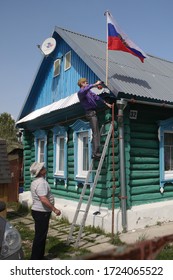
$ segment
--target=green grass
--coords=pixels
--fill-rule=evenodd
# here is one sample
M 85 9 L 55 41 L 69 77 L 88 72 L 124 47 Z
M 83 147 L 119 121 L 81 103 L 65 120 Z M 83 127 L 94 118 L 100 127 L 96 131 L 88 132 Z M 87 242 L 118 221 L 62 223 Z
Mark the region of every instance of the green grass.
M 89 226 L 85 226 L 85 230 L 89 232 L 89 233 L 93 233 L 100 234 L 101 236 L 101 234 L 105 235 L 105 232 L 99 227 Z
M 84 255 L 89 253 L 89 251 L 84 249 L 79 249 L 81 248 L 76 249 L 72 246 L 66 244 L 66 242 L 62 241 L 56 237 L 48 236 L 46 241 L 45 256 L 46 259 L 52 259 L 56 258 L 63 259 L 70 259 L 79 256 L 84 256 Z M 34 231 L 28 228 L 28 226 L 21 222 L 19 222 L 13 225 L 17 228 L 20 233 L 22 241 L 22 246 L 24 253 L 24 257 L 25 261 L 30 259 L 32 244 L 34 236 Z
M 24 253 L 24 259 L 29 261 L 31 253 L 32 245 L 32 244 L 34 236 L 34 230 L 32 230 L 24 223 L 18 221 L 15 222 L 16 217 L 20 216 L 25 217 L 29 212 L 28 208 L 24 207 L 17 203 L 10 203 L 7 207 L 13 211 L 7 211 L 7 220 L 12 222 L 15 227 L 20 233 L 22 241 L 22 246 Z M 83 256 L 90 253 L 90 251 L 86 249 L 80 248 L 75 248 L 71 245 L 67 245 L 66 242 L 65 242 L 54 236 L 53 237 L 48 234 L 46 242 L 45 254 L 45 258 L 48 259 L 52 259 L 56 258 L 63 259 L 71 259 L 77 257 Z M 49 225 L 49 229 L 57 229 L 57 226 L 60 225 L 65 226 L 69 225 L 68 219 L 65 217 L 63 217 L 58 220 L 57 220 L 55 225 Z M 68 235 L 68 230 L 61 230 L 61 233 L 64 234 Z
M 111 244 L 118 246 L 124 245 L 124 242 L 121 241 L 118 233 L 116 234 L 113 235 L 113 236 L 109 234 L 108 236 L 111 236 Z
M 22 241 L 22 247 L 24 254 L 24 258 L 25 260 L 30 259 L 32 244 L 32 243 L 34 236 L 34 231 L 29 230 L 29 229 L 25 224 L 21 223 L 16 223 L 18 224 L 14 224 L 15 227 L 20 233 Z
M 80 247 L 76 249 L 72 246 L 61 240 L 56 237 L 53 237 L 48 235 L 46 245 L 46 250 L 45 254 L 46 258 L 51 260 L 55 258 L 64 259 L 73 259 L 83 257 L 90 253 L 89 251 Z M 9 206 L 14 210 L 11 212 L 7 212 L 7 219 L 13 221 L 14 226 L 18 229 L 21 235 L 22 241 L 22 247 L 24 252 L 24 256 L 25 260 L 30 259 L 33 237 L 34 239 L 34 231 L 30 229 L 26 224 L 19 222 L 16 223 L 15 220 L 16 216 L 20 215 L 24 217 L 31 211 L 24 207 L 22 207 L 18 204 L 14 203 Z M 92 226 L 87 226 L 84 228 L 85 234 L 85 241 L 91 242 L 95 240 L 88 237 L 88 235 L 93 233 L 100 235 L 104 235 L 110 238 L 111 243 L 117 246 L 126 245 L 119 239 L 119 234 L 115 234 L 112 238 L 111 234 L 106 234 L 103 230 L 98 227 L 96 228 Z M 173 244 L 167 244 L 164 248 L 156 257 L 157 260 L 173 260 Z M 58 220 L 57 219 L 55 224 L 49 226 L 49 228 L 56 229 L 60 226 L 68 226 L 69 222 L 67 218 L 63 217 Z M 146 239 L 146 236 L 141 236 L 138 241 L 142 241 Z M 64 234 L 68 234 L 68 229 L 66 232 L 64 229 Z M 63 229 L 60 231 L 63 232 Z
M 173 245 L 169 244 L 167 245 L 166 245 L 162 251 L 157 255 L 156 260 L 173 260 Z

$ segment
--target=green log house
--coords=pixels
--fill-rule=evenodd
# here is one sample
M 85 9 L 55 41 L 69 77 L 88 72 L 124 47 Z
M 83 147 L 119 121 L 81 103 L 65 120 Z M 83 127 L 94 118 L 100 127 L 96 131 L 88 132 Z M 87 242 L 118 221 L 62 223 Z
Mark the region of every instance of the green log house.
M 147 226 L 161 222 L 173 220 L 173 100 L 173 63 L 151 55 L 142 64 L 138 58 L 127 53 L 115 51 L 109 51 L 108 87 L 101 90 L 95 89 L 96 93 L 101 95 L 114 105 L 114 117 L 111 110 L 104 107 L 99 107 L 98 112 L 100 126 L 106 122 L 105 130 L 109 130 L 109 122 L 114 121 L 114 142 L 110 141 L 88 217 L 87 224 L 103 227 L 106 231 L 110 232 L 113 222 L 115 226 L 115 231 L 128 230 Z M 24 193 L 20 194 L 20 202 L 30 204 L 30 185 L 31 181 L 29 167 L 35 161 L 44 161 L 48 170 L 47 179 L 56 198 L 56 203 L 63 213 L 71 221 L 73 217 L 91 158 L 92 144 L 92 133 L 79 102 L 77 95 L 78 88 L 77 84 L 78 78 L 85 77 L 92 83 L 99 79 L 105 82 L 106 70 L 106 42 L 56 27 L 51 37 L 56 40 L 56 47 L 50 55 L 44 56 L 16 124 L 23 132 L 24 158 Z M 92 185 L 93 177 L 87 191 L 87 195 Z M 105 135 L 101 141 L 103 146 L 105 141 Z M 98 211 L 99 215 L 92 215 Z

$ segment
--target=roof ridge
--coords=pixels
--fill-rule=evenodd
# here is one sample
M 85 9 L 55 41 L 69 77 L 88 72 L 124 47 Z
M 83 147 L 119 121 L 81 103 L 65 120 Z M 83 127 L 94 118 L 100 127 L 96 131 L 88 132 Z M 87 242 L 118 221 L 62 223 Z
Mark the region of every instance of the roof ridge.
M 64 31 L 72 33 L 77 35 L 91 39 L 97 41 L 104 43 L 106 43 L 106 41 L 100 39 L 87 35 L 82 34 L 78 32 L 75 32 L 71 30 L 56 26 L 55 25 L 55 30 L 53 30 L 57 32 L 57 29 L 60 29 Z
M 69 32 L 73 34 L 79 35 L 80 36 L 91 39 L 95 41 L 98 41 L 106 44 L 106 41 L 104 40 L 99 39 L 88 35 L 82 34 L 78 32 L 73 31 L 68 29 L 57 26 L 55 26 L 55 32 L 56 30 L 56 29 L 60 29 L 64 31 Z M 173 61 L 171 61 L 161 57 L 147 53 L 148 56 L 151 57 L 161 60 L 166 62 L 173 63 Z
M 173 63 L 173 61 L 168 60 L 155 55 L 148 54 L 149 56 L 155 58 L 166 62 Z

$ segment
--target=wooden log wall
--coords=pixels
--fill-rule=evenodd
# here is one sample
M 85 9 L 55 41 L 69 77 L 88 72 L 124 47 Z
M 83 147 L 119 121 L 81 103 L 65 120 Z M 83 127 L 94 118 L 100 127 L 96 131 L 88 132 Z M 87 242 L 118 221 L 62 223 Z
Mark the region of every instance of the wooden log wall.
M 28 131 L 24 131 L 24 136 L 23 134 L 24 141 L 23 139 L 24 149 L 24 153 L 23 151 L 24 159 L 24 190 L 26 191 L 30 190 L 31 179 L 30 174 L 30 168 L 31 164 L 35 161 L 35 150 L 34 141 L 34 137 L 32 133 Z
M 173 115 L 169 110 L 161 110 L 145 107 L 147 106 L 136 106 L 135 109 L 139 109 L 138 116 L 136 120 L 129 118 L 129 110 L 126 110 L 124 118 L 124 131 L 125 153 L 125 169 L 127 204 L 127 208 L 131 208 L 133 205 L 137 205 L 160 201 L 172 199 L 173 195 L 173 184 L 169 183 L 165 185 L 164 192 L 162 195 L 160 192 L 159 153 L 158 126 L 158 121 L 162 119 L 166 119 Z M 120 207 L 120 175 L 119 152 L 119 147 L 117 113 L 116 111 L 115 116 L 114 147 L 114 169 L 113 166 L 113 159 L 112 142 L 109 143 L 109 146 L 97 185 L 92 203 L 98 205 L 106 206 L 111 209 L 112 207 L 112 198 L 113 188 L 115 188 L 115 208 Z M 47 166 L 48 170 L 47 175 L 47 179 L 55 196 L 78 201 L 81 191 L 81 187 L 76 188 L 77 183 L 74 177 L 74 154 L 73 131 L 68 125 L 69 129 L 68 131 L 67 172 L 68 176 L 66 186 L 64 180 L 55 180 L 53 174 L 53 135 L 50 129 L 47 134 Z M 34 137 L 31 131 L 24 131 L 24 166 L 25 190 L 29 190 L 31 182 L 30 174 L 29 170 L 31 163 L 35 161 L 35 154 Z M 105 111 L 107 112 L 99 112 L 99 121 L 100 125 L 106 121 L 112 118 L 110 110 Z M 106 137 L 104 136 L 101 140 L 101 144 L 104 145 Z M 109 125 L 107 125 L 105 129 L 109 130 Z M 115 174 L 113 176 L 113 169 L 115 170 Z M 89 194 L 89 187 L 86 193 Z
M 158 121 L 162 119 L 166 119 L 170 117 L 168 110 L 161 110 L 157 108 L 148 107 L 142 106 L 144 107 L 139 107 L 138 116 L 137 120 L 130 120 L 129 130 L 130 140 L 129 138 L 130 154 L 130 174 L 129 193 L 130 197 L 129 202 L 129 206 L 144 204 L 161 201 L 165 200 L 172 199 L 173 195 L 173 185 L 170 183 L 165 186 L 165 190 L 163 194 L 160 193 L 160 179 L 159 160 L 159 156 Z
M 73 130 L 69 128 L 68 131 L 68 138 L 67 161 L 67 172 L 68 176 L 67 181 L 67 187 L 63 180 L 56 180 L 56 184 L 53 184 L 54 178 L 53 180 L 51 170 L 49 178 L 49 183 L 51 183 L 52 190 L 54 194 L 58 197 L 66 198 L 66 199 L 78 201 L 82 190 L 82 184 L 78 186 L 78 184 L 74 177 L 74 151 L 73 134 Z M 108 150 L 106 154 L 105 160 L 99 178 L 98 182 L 93 199 L 92 204 L 107 206 L 110 208 L 112 207 L 112 186 L 113 188 L 112 173 L 113 169 L 112 164 L 112 143 L 110 142 Z M 115 203 L 116 207 L 119 207 L 119 171 L 118 148 L 118 142 L 117 127 L 117 123 L 115 123 L 115 152 L 116 156 L 115 165 L 115 174 L 116 194 Z M 100 126 L 104 122 L 111 118 L 109 111 L 105 114 L 100 114 L 99 120 Z M 84 201 L 86 201 L 90 192 L 90 187 L 88 187 Z M 106 139 L 106 136 L 103 136 L 101 141 L 102 149 Z M 48 161 L 49 159 L 48 165 L 53 162 L 53 157 L 48 157 Z M 105 128 L 108 132 L 110 124 L 106 124 Z M 50 145 L 48 145 L 48 150 L 52 149 Z M 95 164 L 97 168 L 98 163 L 95 163 Z M 48 153 L 50 156 L 50 151 Z
M 57 197 L 65 198 L 65 199 L 78 201 L 79 199 L 82 188 L 82 186 L 77 187 L 77 183 L 74 177 L 74 149 L 73 136 L 73 132 L 68 123 L 67 164 L 67 180 L 66 185 L 64 180 L 55 179 L 53 175 L 53 134 L 51 130 L 47 131 L 47 180 L 51 187 L 53 194 Z M 112 140 L 110 141 L 103 166 L 100 174 L 98 182 L 93 199 L 92 204 L 103 206 L 107 206 L 112 209 L 112 197 L 113 187 L 115 187 L 115 208 L 119 207 L 120 184 L 119 183 L 119 156 L 117 124 L 117 121 L 115 121 L 114 144 L 114 151 L 115 157 L 114 161 L 115 165 L 115 175 L 113 176 L 113 161 Z M 24 174 L 25 182 L 24 186 L 26 191 L 30 189 L 31 179 L 29 170 L 30 166 L 35 160 L 35 154 L 34 137 L 32 133 L 33 132 L 25 131 L 24 136 Z M 99 121 L 100 125 L 109 119 L 111 122 L 111 117 L 110 110 L 107 110 L 106 113 L 101 112 L 99 115 Z M 102 149 L 106 139 L 106 135 L 101 138 Z M 86 194 L 85 201 L 90 193 L 90 187 L 88 187 Z M 109 130 L 110 124 L 106 124 L 105 128 L 105 132 Z M 115 176 L 115 182 L 112 180 Z M 96 163 L 97 168 L 98 163 Z

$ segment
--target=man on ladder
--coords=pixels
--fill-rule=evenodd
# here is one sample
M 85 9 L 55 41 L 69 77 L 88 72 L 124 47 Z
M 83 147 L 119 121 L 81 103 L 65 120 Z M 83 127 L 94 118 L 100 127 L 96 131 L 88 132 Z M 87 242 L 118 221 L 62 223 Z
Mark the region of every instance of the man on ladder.
M 73 240 L 72 235 L 73 235 L 75 226 L 77 226 L 77 220 L 80 212 L 83 212 L 83 216 L 82 219 L 76 240 L 75 247 L 78 247 L 83 230 L 87 217 L 91 203 L 98 180 L 101 170 L 106 153 L 107 148 L 112 134 L 113 124 L 110 125 L 109 130 L 107 134 L 106 140 L 101 154 L 99 153 L 100 139 L 100 133 L 98 124 L 98 120 L 96 114 L 97 100 L 100 100 L 106 104 L 110 109 L 113 106 L 107 103 L 97 95 L 91 91 L 91 88 L 99 85 L 103 82 L 99 81 L 94 84 L 88 85 L 86 78 L 82 78 L 77 82 L 80 87 L 80 91 L 78 93 L 79 99 L 86 112 L 87 117 L 90 122 L 93 134 L 93 153 L 92 160 L 90 164 L 89 168 L 83 187 L 77 207 L 73 220 L 70 231 L 67 240 L 69 244 Z M 89 183 L 90 175 L 93 173 L 95 173 L 94 181 L 90 190 L 90 193 L 87 200 L 86 205 L 84 210 L 81 210 L 81 208 L 84 198 L 87 187 Z M 93 170 L 93 160 L 99 160 L 97 170 Z
M 78 97 L 80 102 L 86 113 L 86 117 L 88 121 L 89 120 L 92 131 L 93 137 L 92 154 L 92 158 L 97 160 L 100 159 L 101 155 L 99 150 L 100 144 L 100 135 L 98 121 L 96 113 L 97 103 L 97 101 L 100 101 L 105 104 L 110 108 L 112 108 L 112 105 L 106 102 L 99 96 L 92 91 L 93 86 L 94 87 L 101 87 L 102 83 L 102 81 L 98 81 L 94 84 L 88 84 L 88 82 L 86 78 L 80 78 L 78 82 L 78 87 L 79 85 L 80 89 L 78 92 Z

